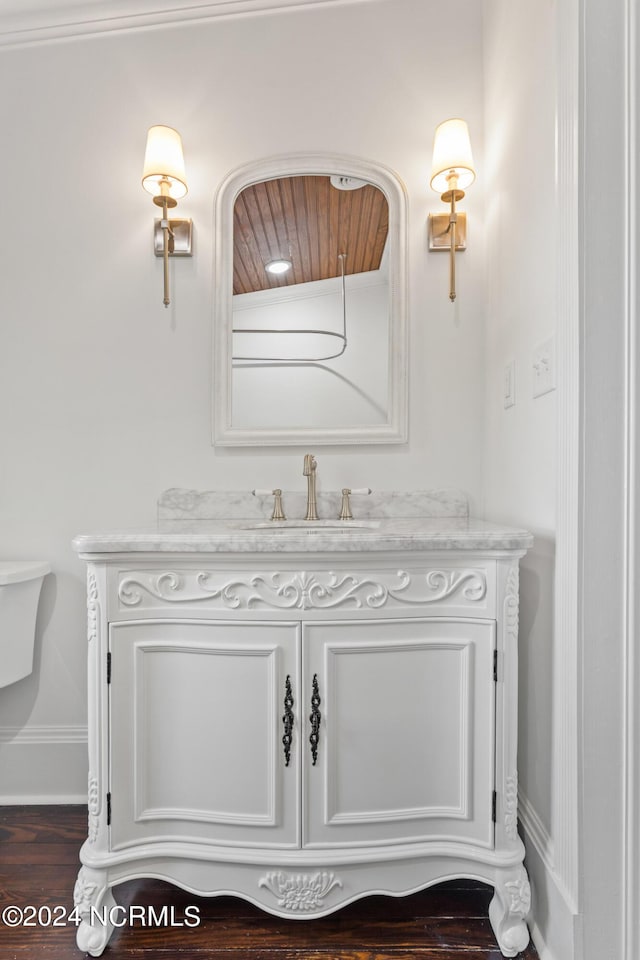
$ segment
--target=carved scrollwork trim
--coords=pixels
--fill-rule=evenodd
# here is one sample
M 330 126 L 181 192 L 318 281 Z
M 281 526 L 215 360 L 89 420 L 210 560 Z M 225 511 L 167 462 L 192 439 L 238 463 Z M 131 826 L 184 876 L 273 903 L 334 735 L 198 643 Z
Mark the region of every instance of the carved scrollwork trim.
M 185 603 L 216 601 L 225 609 L 249 609 L 263 606 L 278 609 L 326 609 L 349 605 L 356 608 L 381 608 L 390 601 L 411 605 L 422 605 L 443 601 L 459 593 L 465 602 L 479 602 L 485 598 L 487 589 L 486 574 L 480 569 L 440 569 L 421 574 L 414 574 L 401 570 L 389 575 L 386 583 L 380 578 L 343 575 L 328 571 L 317 573 L 300 572 L 283 574 L 277 572 L 238 578 L 219 585 L 215 584 L 213 572 L 205 571 L 183 574 L 172 571 L 155 574 L 143 572 L 129 575 L 120 582 L 118 594 L 121 603 L 128 607 L 140 605 L 146 595 L 161 601 Z
M 511 565 L 507 578 L 504 603 L 504 618 L 506 638 L 507 642 L 517 642 L 519 617 L 519 567 L 517 561 Z
M 99 824 L 99 811 L 100 807 L 99 800 L 98 780 L 90 774 L 88 782 L 88 839 L 91 844 L 95 843 L 98 834 Z
M 426 585 L 433 591 L 433 595 L 426 598 L 426 600 L 419 598 L 411 602 L 432 602 L 444 599 L 460 590 L 464 599 L 468 601 L 475 602 L 483 600 L 486 594 L 487 587 L 485 574 L 478 570 L 451 570 L 447 571 L 435 570 L 429 572 L 425 578 Z
M 277 898 L 278 906 L 295 911 L 309 911 L 321 907 L 323 899 L 336 887 L 342 887 L 342 883 L 333 872 L 319 872 L 315 874 L 291 874 L 280 871 L 268 873 L 258 881 L 258 886 L 266 888 Z
M 87 573 L 87 619 L 88 639 L 89 644 L 97 638 L 99 611 L 98 584 L 95 574 L 90 567 Z
M 136 606 L 142 602 L 144 593 L 161 600 L 184 600 L 190 598 L 176 595 L 184 586 L 183 578 L 179 574 L 172 572 L 166 572 L 155 576 L 143 577 L 139 576 L 126 578 L 120 581 L 118 595 L 121 603 L 127 606 Z M 204 596 L 191 599 L 204 599 Z
M 508 839 L 512 841 L 516 840 L 518 836 L 517 826 L 518 826 L 517 806 L 518 798 L 518 780 L 517 773 L 507 776 L 505 787 L 505 803 L 504 816 L 505 832 Z

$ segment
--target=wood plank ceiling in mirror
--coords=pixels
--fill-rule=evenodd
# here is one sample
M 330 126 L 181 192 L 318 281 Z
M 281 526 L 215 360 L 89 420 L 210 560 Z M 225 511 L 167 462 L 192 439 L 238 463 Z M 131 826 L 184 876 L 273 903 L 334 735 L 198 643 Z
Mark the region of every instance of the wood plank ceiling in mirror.
M 371 184 L 347 178 L 303 175 L 274 179 L 250 185 L 240 192 L 234 204 L 234 238 L 233 293 L 239 294 L 339 276 L 342 272 L 338 254 L 346 253 L 346 274 L 363 273 L 380 268 L 388 232 L 389 217 L 387 200 L 382 191 Z M 265 271 L 265 264 L 276 259 L 291 260 L 292 267 L 285 274 L 275 275 Z M 346 182 L 343 187 L 333 185 L 332 180 Z

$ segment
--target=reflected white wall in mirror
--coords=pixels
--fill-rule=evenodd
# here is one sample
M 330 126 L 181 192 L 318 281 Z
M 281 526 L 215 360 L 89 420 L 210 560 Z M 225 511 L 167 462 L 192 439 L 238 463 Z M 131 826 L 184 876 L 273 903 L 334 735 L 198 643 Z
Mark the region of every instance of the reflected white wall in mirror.
M 349 157 L 307 155 L 272 159 L 234 172 L 221 186 L 216 203 L 216 255 L 214 423 L 214 439 L 217 444 L 370 443 L 406 441 L 406 216 L 404 191 L 398 179 L 388 169 Z M 273 261 L 283 262 L 281 272 L 271 273 L 264 268 Z

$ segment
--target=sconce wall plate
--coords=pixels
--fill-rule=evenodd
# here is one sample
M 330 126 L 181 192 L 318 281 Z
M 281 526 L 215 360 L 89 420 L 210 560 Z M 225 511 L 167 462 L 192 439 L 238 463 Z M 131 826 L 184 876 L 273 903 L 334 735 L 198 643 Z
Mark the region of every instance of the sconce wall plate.
M 170 219 L 169 223 L 170 231 L 168 256 L 192 256 L 192 219 Z M 154 250 L 156 257 L 163 257 L 164 236 L 161 219 L 154 219 Z
M 429 214 L 429 251 L 450 251 L 450 213 L 445 213 Z M 466 247 L 467 223 L 466 212 L 458 212 L 456 226 L 456 251 L 464 251 Z

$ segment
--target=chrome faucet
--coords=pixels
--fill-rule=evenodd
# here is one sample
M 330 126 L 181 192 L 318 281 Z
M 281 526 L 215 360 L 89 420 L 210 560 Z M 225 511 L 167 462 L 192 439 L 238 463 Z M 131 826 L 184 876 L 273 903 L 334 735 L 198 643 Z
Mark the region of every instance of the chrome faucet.
M 312 454 L 306 454 L 304 458 L 303 475 L 307 477 L 307 507 L 306 514 L 304 519 L 308 521 L 318 519 L 316 506 L 316 476 L 317 462 L 315 458 Z

